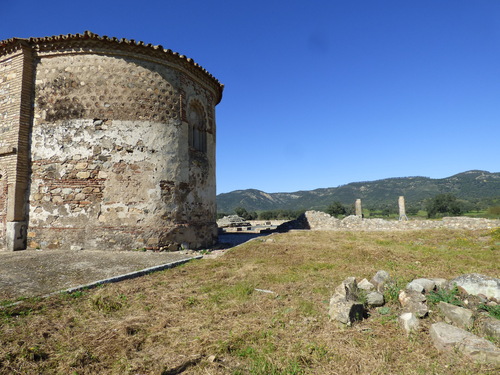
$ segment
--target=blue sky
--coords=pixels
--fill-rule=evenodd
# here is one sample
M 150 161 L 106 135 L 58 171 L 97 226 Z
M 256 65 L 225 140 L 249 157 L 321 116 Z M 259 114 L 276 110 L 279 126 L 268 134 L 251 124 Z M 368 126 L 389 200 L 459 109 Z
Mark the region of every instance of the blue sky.
M 95 1 L 73 2 L 65 0 L 0 0 L 0 40 L 16 37 L 45 36 L 91 31 L 98 34 L 138 40 L 164 46 L 192 58 L 225 84 L 224 98 L 217 108 L 217 193 L 253 188 L 271 192 L 291 192 L 392 177 L 419 176 L 443 178 L 472 168 L 500 172 L 500 0 L 302 0 L 231 1 L 191 0 Z

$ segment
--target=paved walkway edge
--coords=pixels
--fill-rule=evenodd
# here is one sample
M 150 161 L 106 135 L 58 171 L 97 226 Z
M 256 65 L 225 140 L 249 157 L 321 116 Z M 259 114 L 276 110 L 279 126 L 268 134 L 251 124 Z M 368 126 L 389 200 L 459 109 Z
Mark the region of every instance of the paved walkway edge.
M 68 293 L 68 294 L 83 290 L 87 290 L 92 289 L 104 284 L 118 282 L 131 279 L 167 269 L 173 268 L 179 266 L 188 262 L 192 260 L 198 259 L 202 259 L 204 257 L 202 255 L 193 257 L 187 258 L 172 262 L 156 266 L 151 267 L 136 271 L 100 280 L 91 283 L 69 288 L 67 289 L 61 290 L 44 295 L 38 298 L 47 298 L 56 295 L 64 293 Z M 19 301 L 8 305 L 2 306 L 0 308 L 11 307 L 22 303 L 24 301 Z

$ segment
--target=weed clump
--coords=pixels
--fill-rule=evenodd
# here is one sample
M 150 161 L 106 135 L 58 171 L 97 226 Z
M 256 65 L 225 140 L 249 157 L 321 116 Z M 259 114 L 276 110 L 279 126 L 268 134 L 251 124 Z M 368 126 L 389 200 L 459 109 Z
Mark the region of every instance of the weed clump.
M 463 306 L 463 304 L 459 297 L 459 291 L 457 286 L 455 284 L 455 287 L 449 290 L 444 288 L 441 288 L 435 291 L 431 291 L 428 296 L 428 301 L 436 304 L 442 301 L 454 305 L 459 306 Z

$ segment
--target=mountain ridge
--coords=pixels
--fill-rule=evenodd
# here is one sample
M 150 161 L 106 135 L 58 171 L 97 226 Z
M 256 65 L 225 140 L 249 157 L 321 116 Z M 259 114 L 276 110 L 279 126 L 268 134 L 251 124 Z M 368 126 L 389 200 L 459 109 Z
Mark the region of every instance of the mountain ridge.
M 492 172 L 480 170 L 470 170 L 447 177 L 436 179 L 422 176 L 394 177 L 370 181 L 359 181 L 333 187 L 288 192 L 269 193 L 256 189 L 237 190 L 217 195 L 218 212 L 231 212 L 237 207 L 242 207 L 250 211 L 259 211 L 283 209 L 295 210 L 324 209 L 334 201 L 338 201 L 345 205 L 354 203 L 357 198 L 362 199 L 364 206 L 380 208 L 397 205 L 398 196 L 404 195 L 407 205 L 422 205 L 425 200 L 441 193 L 450 193 L 461 199 L 473 202 L 500 197 L 500 172 Z

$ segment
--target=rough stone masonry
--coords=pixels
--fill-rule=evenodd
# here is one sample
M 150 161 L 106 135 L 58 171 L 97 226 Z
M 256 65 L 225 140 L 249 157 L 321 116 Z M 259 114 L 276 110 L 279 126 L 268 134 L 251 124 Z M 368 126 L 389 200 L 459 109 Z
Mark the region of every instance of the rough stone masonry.
M 102 37 L 90 32 L 82 34 L 0 41 L 0 248 L 14 250 L 30 247 L 46 249 L 69 248 L 73 245 L 88 249 L 130 249 L 139 248 L 176 249 L 181 245 L 197 248 L 213 244 L 217 238 L 215 174 L 215 107 L 222 98 L 223 85 L 193 60 L 161 47 L 130 40 Z

